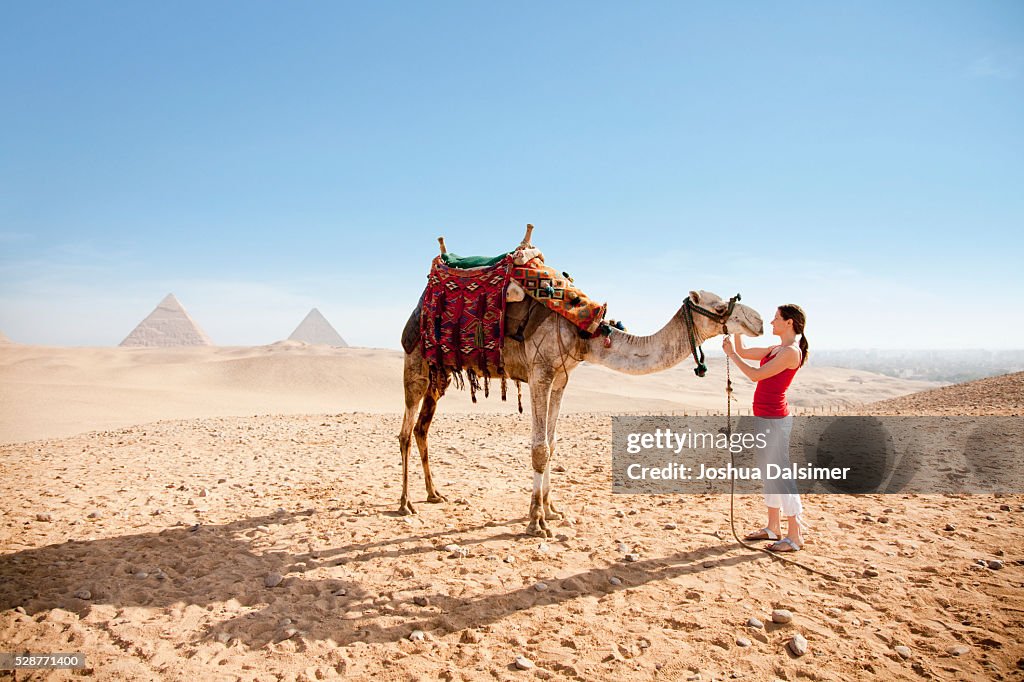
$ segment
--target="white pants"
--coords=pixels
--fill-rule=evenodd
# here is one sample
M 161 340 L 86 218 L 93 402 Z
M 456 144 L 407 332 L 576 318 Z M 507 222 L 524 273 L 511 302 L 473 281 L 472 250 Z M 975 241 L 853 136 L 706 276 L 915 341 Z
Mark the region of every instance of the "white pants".
M 780 508 L 784 516 L 796 518 L 797 523 L 802 526 L 802 505 L 795 480 L 783 479 L 767 480 L 767 464 L 772 464 L 787 470 L 790 466 L 789 448 L 793 422 L 792 415 L 781 418 L 771 418 L 755 417 L 755 434 L 764 434 L 766 443 L 764 448 L 754 448 L 756 455 L 756 463 L 764 484 L 766 506 L 770 508 Z

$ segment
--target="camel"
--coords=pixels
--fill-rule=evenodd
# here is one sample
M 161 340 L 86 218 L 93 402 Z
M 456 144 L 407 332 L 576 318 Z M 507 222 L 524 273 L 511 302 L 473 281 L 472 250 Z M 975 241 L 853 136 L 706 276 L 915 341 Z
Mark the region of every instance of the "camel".
M 678 364 L 693 353 L 686 320 L 691 318 L 695 346 L 723 333 L 723 321 L 692 313 L 694 304 L 724 318 L 731 304 L 715 294 L 703 290 L 690 292 L 689 297 L 663 328 L 651 336 L 637 336 L 614 329 L 607 347 L 605 337 L 582 338 L 573 324 L 530 297 L 506 306 L 506 333 L 503 348 L 504 367 L 507 378 L 528 384 L 532 419 L 532 450 L 533 486 L 526 533 L 542 537 L 552 537 L 548 522 L 563 517 L 550 498 L 550 465 L 556 442 L 556 425 L 560 405 L 571 371 L 585 360 L 626 374 L 639 375 L 663 371 Z M 420 453 L 429 504 L 444 502 L 448 499 L 439 492 L 432 479 L 428 459 L 428 433 L 437 405 L 445 387 L 432 385 L 421 343 L 409 341 L 412 335 L 418 340 L 420 307 L 409 318 L 403 337 L 403 346 L 409 350 L 404 357 L 405 408 L 399 441 L 402 464 L 402 491 L 398 513 L 404 515 L 416 513 L 409 497 L 409 456 L 413 435 Z M 724 325 L 727 332 L 759 336 L 763 333 L 763 321 L 755 310 L 736 303 Z M 524 319 L 528 321 L 521 341 L 509 337 Z M 523 244 L 529 244 L 529 230 Z

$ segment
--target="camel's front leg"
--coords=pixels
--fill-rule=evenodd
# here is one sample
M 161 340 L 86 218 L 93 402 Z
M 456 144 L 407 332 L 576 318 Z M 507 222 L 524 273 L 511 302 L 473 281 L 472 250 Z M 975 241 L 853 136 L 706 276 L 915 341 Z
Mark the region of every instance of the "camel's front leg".
M 553 537 L 546 521 L 543 499 L 545 471 L 549 463 L 549 451 L 547 429 L 547 420 L 549 400 L 551 392 L 551 379 L 530 382 L 531 405 L 533 418 L 532 449 L 533 487 L 529 515 L 528 533 L 541 537 Z
M 554 386 L 550 394 L 547 421 L 548 460 L 544 472 L 542 483 L 542 503 L 546 520 L 555 520 L 563 518 L 563 514 L 553 503 L 550 498 L 550 477 L 551 463 L 553 459 L 556 441 L 556 425 L 563 393 L 565 389 L 565 383 L 564 379 L 559 386 Z

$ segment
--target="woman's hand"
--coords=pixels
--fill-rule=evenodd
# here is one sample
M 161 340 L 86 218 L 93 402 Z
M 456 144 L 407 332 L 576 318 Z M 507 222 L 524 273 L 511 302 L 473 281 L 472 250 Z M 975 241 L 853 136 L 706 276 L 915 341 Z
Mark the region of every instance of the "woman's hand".
M 722 348 L 725 353 L 728 357 L 732 357 L 736 354 L 731 337 L 725 336 L 722 343 Z

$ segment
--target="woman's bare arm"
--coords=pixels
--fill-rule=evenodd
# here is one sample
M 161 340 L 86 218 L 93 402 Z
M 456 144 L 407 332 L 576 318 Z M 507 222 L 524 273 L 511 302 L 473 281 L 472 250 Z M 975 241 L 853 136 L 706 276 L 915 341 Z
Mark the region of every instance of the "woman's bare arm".
M 734 346 L 737 354 L 741 357 L 745 359 L 760 361 L 764 357 L 770 352 L 771 348 L 744 348 L 741 334 L 734 334 Z

